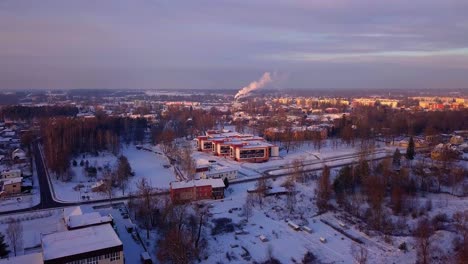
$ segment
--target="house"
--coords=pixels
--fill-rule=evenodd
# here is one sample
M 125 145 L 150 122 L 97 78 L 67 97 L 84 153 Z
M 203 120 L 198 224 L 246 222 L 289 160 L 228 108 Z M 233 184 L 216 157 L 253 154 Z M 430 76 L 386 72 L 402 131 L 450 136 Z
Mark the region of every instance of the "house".
M 0 175 L 2 179 L 13 178 L 23 177 L 22 176 L 22 171 L 19 169 L 14 169 L 12 170 L 2 171 Z
M 3 197 L 7 195 L 16 194 L 21 193 L 22 182 L 23 178 L 22 177 L 18 177 L 16 178 L 0 179 L 0 196 Z
M 455 159 L 459 157 L 461 153 L 462 152 L 458 150 L 456 146 L 449 143 L 450 144 L 439 144 L 436 146 L 434 148 L 431 152 L 431 159 L 436 160 L 443 161 L 447 161 L 453 159 Z
M 92 183 L 91 190 L 93 192 L 102 192 L 104 190 L 105 186 L 104 181 L 102 180 L 100 180 L 98 181 L 93 184 Z
M 450 140 L 450 144 L 459 145 L 463 144 L 464 140 L 465 139 L 461 136 L 459 135 L 455 135 L 451 137 Z
M 12 160 L 17 161 L 25 160 L 26 158 L 26 154 L 23 150 L 18 148 L 19 149 L 15 149 L 12 153 Z
M 215 163 L 211 164 L 201 164 L 197 165 L 196 172 L 200 179 L 208 179 L 212 178 L 214 179 L 218 179 L 218 178 L 223 180 L 227 178 L 228 180 L 232 180 L 236 179 L 238 174 L 238 170 L 229 166 L 222 165 L 220 164 Z
M 413 140 L 415 148 L 421 148 L 428 147 L 429 145 L 429 143 L 423 138 L 418 137 L 414 137 Z M 398 146 L 407 148 L 409 144 L 409 138 L 406 138 L 399 141 Z
M 211 199 L 220 199 L 224 198 L 224 191 L 225 185 L 222 179 L 200 179 L 199 180 L 172 182 L 170 184 L 170 192 L 171 200 L 175 203 L 183 203 L 192 201 L 196 200 Z
M 110 224 L 104 224 L 102 225 L 92 226 L 79 229 L 60 232 L 50 234 L 42 236 L 42 248 L 44 264 L 81 263 L 92 263 L 99 264 L 103 263 L 124 264 L 123 244 Z

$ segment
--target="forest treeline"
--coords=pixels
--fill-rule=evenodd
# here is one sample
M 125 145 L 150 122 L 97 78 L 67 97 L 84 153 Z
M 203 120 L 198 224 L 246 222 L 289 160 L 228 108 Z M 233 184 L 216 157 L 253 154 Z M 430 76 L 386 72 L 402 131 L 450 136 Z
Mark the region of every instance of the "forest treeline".
M 70 159 L 75 155 L 82 153 L 97 153 L 106 150 L 118 154 L 120 150 L 122 139 L 125 143 L 136 142 L 142 142 L 144 138 L 144 133 L 147 126 L 147 121 L 141 118 L 137 119 L 118 117 L 101 116 L 97 118 L 74 118 L 60 117 L 41 120 L 41 127 L 45 156 L 47 164 L 51 170 L 58 175 L 62 175 L 67 172 L 70 165 Z
M 60 116 L 76 116 L 78 113 L 78 108 L 74 106 L 29 106 L 14 105 L 1 108 L 0 113 L 0 119 L 23 120 L 28 120 L 46 118 Z

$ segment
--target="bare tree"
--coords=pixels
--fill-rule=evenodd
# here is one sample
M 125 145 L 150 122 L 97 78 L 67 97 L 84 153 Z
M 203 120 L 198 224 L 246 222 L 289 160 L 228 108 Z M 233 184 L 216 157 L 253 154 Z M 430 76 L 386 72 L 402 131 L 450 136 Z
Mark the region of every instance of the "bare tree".
M 418 222 L 418 225 L 414 233 L 415 238 L 416 240 L 418 263 L 422 264 L 426 264 L 430 263 L 431 245 L 431 237 L 434 232 L 434 230 L 431 224 L 428 219 L 423 219 Z
M 146 178 L 143 178 L 136 183 L 137 190 L 136 195 L 138 198 L 137 202 L 138 204 L 139 214 L 143 221 L 143 224 L 146 230 L 147 239 L 149 239 L 149 233 L 153 225 L 154 221 L 154 211 L 158 204 L 158 201 L 154 193 L 153 189 L 149 183 Z
M 257 198 L 257 200 L 260 206 L 261 209 L 263 205 L 263 200 L 266 192 L 269 186 L 268 187 L 268 182 L 264 175 L 262 175 L 258 180 L 256 184 L 256 191 L 255 191 Z
M 366 264 L 368 260 L 368 251 L 364 246 L 353 243 L 351 247 L 351 253 L 357 264 Z
M 9 223 L 7 228 L 6 233 L 7 236 L 10 241 L 15 256 L 17 255 L 17 251 L 21 249 L 23 242 L 23 229 L 22 225 L 19 220 L 18 220 L 14 218 L 9 218 Z
M 453 217 L 455 227 L 456 227 L 458 235 L 454 242 L 455 246 L 457 249 L 456 255 L 457 263 L 468 263 L 468 210 L 463 211 L 465 212 L 456 212 Z
M 125 193 L 125 189 L 126 189 L 129 178 L 132 174 L 132 170 L 130 164 L 125 156 L 121 155 L 118 160 L 117 168 L 116 173 L 116 180 L 117 184 L 120 188 L 122 191 L 122 195 L 126 194 Z
M 112 203 L 112 198 L 114 194 L 114 185 L 116 181 L 116 174 L 112 171 L 109 169 L 108 169 L 104 172 L 104 176 L 103 183 L 99 189 L 100 189 L 100 191 L 108 197 L 110 203 Z
M 286 204 L 286 206 L 290 213 L 291 213 L 294 211 L 296 202 L 296 188 L 294 178 L 295 180 L 294 175 L 291 175 L 285 182 L 283 185 L 283 187 L 285 187 L 287 191 Z
M 253 214 L 253 200 L 252 194 L 248 194 L 246 198 L 246 200 L 242 208 L 243 210 L 244 216 L 245 216 L 247 221 L 249 221 L 249 219 Z
M 320 212 L 325 212 L 328 208 L 328 202 L 331 196 L 332 188 L 331 190 L 330 179 L 330 170 L 328 166 L 324 166 L 321 177 L 320 177 L 317 188 L 317 206 Z
M 303 168 L 303 160 L 302 160 L 298 158 L 296 159 L 294 159 L 291 163 L 291 175 L 294 181 L 300 182 L 302 183 L 304 182 L 304 178 L 303 176 L 304 174 L 302 170 Z
M 168 263 L 187 264 L 192 263 L 195 258 L 195 249 L 193 248 L 193 244 L 190 239 L 190 235 L 184 230 L 180 230 L 174 227 L 159 241 L 157 249 L 158 251 L 158 258 L 161 263 Z

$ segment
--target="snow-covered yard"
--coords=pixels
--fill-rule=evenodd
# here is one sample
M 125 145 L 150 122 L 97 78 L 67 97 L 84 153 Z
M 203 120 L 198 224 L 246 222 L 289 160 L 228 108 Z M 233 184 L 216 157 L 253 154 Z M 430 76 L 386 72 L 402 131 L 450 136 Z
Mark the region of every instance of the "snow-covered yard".
M 337 226 L 342 222 L 332 213 L 316 216 L 317 211 L 313 198 L 315 183 L 311 182 L 307 185 L 297 184 L 296 206 L 295 213 L 290 214 L 286 207 L 285 197 L 267 197 L 261 209 L 257 203 L 247 223 L 242 210 L 247 194 L 247 189 L 254 187 L 252 183 L 235 185 L 230 187 L 231 191 L 226 191 L 226 199 L 219 201 L 206 201 L 213 206 L 211 213 L 213 214 L 211 227 L 215 226 L 213 219 L 231 218 L 234 228 L 234 232 L 227 232 L 210 236 L 208 259 L 202 263 L 245 263 L 251 261 L 265 261 L 271 251 L 274 257 L 283 263 L 292 263 L 296 260 L 299 264 L 307 252 L 311 252 L 321 261 L 327 263 L 354 263 L 354 259 L 351 253 L 352 244 L 359 244 L 320 220 L 322 219 Z M 396 238 L 393 244 L 387 244 L 379 237 L 370 237 L 351 226 L 345 227 L 352 237 L 357 237 L 364 241 L 364 245 L 368 250 L 370 263 L 408 263 L 415 259 L 415 250 L 405 253 L 399 250 L 398 245 L 405 240 L 410 246 L 413 239 L 408 237 Z M 292 220 L 295 224 L 306 226 L 312 230 L 310 233 L 302 230 L 296 231 L 288 225 L 287 220 Z M 278 186 L 283 182 L 277 179 L 271 186 Z M 259 236 L 264 236 L 268 241 L 262 242 Z M 325 243 L 321 242 L 321 238 L 326 239 Z M 252 259 L 247 261 L 247 254 Z
M 32 253 L 41 251 L 41 235 L 67 230 L 63 219 L 62 209 L 53 209 L 51 210 L 44 210 L 31 213 L 14 214 L 12 215 L 0 217 L 0 233 L 5 234 L 9 222 L 9 218 L 13 218 L 19 220 L 23 228 L 22 247 L 17 254 L 20 255 Z M 9 256 L 13 256 L 13 252 L 11 252 Z M 6 237 L 6 241 L 8 244 L 8 240 Z
M 146 149 L 138 149 L 133 145 L 122 148 L 122 154 L 126 156 L 136 176 L 131 176 L 126 186 L 125 195 L 136 190 L 136 184 L 141 178 L 146 178 L 151 186 L 159 190 L 167 190 L 171 181 L 175 181 L 175 176 L 172 166 L 169 166 L 169 161 L 161 152 L 158 147 L 149 147 Z M 98 170 L 96 177 L 88 177 L 84 170 L 84 166 L 80 166 L 81 160 L 88 161 L 89 166 L 99 167 L 104 168 L 106 165 L 112 168 L 116 166 L 117 162 L 117 157 L 111 153 L 107 152 L 101 152 L 98 156 L 88 155 L 76 157 L 77 166 L 70 166 L 73 172 L 73 176 L 71 180 L 67 182 L 57 179 L 51 175 L 54 192 L 57 199 L 63 201 L 77 201 L 82 200 L 83 196 L 92 200 L 106 199 L 107 197 L 104 193 L 94 192 L 91 191 L 91 186 L 103 177 L 102 170 Z M 123 196 L 122 190 L 116 188 L 113 196 L 118 197 Z M 76 188 L 80 184 L 84 186 L 80 189 Z

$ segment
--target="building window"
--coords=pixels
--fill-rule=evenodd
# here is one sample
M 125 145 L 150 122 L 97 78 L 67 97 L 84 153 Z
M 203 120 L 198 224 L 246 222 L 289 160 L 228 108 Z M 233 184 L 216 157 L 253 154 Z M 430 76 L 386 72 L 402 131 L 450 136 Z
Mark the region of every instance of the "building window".
M 110 261 L 120 260 L 120 252 L 112 252 L 110 255 Z
M 98 264 L 98 258 L 97 256 L 95 257 L 88 258 L 86 264 Z

